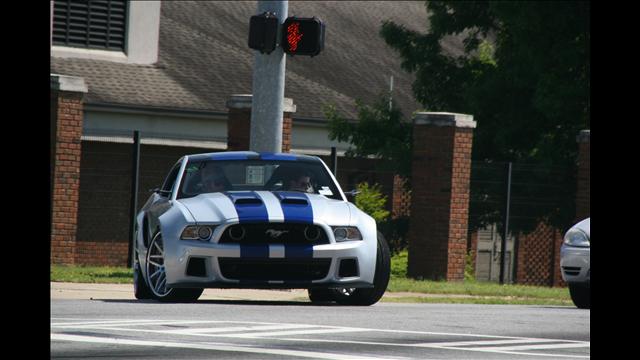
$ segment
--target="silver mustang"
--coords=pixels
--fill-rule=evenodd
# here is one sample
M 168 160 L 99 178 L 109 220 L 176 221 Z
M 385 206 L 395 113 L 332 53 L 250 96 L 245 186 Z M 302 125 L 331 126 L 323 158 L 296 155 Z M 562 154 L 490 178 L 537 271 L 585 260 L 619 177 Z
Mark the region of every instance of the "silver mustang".
M 377 230 L 375 220 L 348 201 L 333 175 L 320 158 L 286 153 L 220 152 L 184 156 L 172 168 L 161 188 L 155 190 L 137 216 L 134 267 L 134 289 L 136 298 L 186 302 L 197 300 L 205 288 L 307 288 L 311 302 L 334 302 L 351 305 L 370 305 L 376 303 L 386 291 L 390 273 L 390 257 L 388 244 Z

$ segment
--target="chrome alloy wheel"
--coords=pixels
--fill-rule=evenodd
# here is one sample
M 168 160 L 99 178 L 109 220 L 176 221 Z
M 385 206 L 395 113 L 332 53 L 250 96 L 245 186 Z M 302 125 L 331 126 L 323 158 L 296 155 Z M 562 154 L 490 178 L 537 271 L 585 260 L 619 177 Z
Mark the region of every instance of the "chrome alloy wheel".
M 166 287 L 166 275 L 164 261 L 164 253 L 162 236 L 159 232 L 153 239 L 147 252 L 146 263 L 146 268 L 147 282 L 154 295 L 160 298 L 165 297 L 171 293 L 172 289 Z

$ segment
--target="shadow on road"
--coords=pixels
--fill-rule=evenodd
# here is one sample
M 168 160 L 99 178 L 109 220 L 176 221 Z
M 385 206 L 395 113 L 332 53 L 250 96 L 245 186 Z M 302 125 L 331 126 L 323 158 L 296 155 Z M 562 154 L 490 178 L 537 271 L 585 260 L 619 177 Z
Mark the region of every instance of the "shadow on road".
M 260 300 L 211 300 L 199 300 L 198 301 L 184 304 L 208 304 L 231 305 L 254 305 L 277 306 L 343 306 L 338 304 L 329 302 L 325 303 L 313 303 L 306 301 L 282 301 Z M 163 302 L 152 300 L 134 300 L 112 299 L 91 299 L 94 301 L 99 301 L 107 303 L 120 303 L 124 304 L 128 303 L 135 304 L 159 304 L 157 305 L 169 304 L 169 302 Z

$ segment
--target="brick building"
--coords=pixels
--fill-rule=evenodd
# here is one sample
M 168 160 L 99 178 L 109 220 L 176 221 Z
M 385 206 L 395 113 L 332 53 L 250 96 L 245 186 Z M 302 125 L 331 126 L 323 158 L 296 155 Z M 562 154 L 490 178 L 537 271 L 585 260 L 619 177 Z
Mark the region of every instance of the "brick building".
M 125 265 L 128 251 L 133 130 L 142 131 L 138 208 L 144 204 L 152 188 L 158 187 L 169 168 L 183 154 L 248 148 L 249 113 L 252 87 L 252 70 L 255 51 L 247 47 L 249 17 L 256 13 L 256 1 L 174 2 L 134 2 L 110 0 L 110 15 L 98 4 L 52 0 L 51 5 L 52 29 L 51 70 L 52 201 L 51 256 L 52 263 Z M 380 161 L 369 159 L 348 159 L 343 156 L 349 145 L 329 140 L 323 106 L 331 104 L 346 118 L 356 120 L 355 99 L 370 103 L 387 90 L 393 76 L 393 98 L 406 116 L 421 108 L 415 101 L 411 90 L 413 76 L 400 69 L 400 58 L 384 42 L 378 34 L 382 20 L 391 20 L 412 30 L 424 32 L 428 26 L 424 2 L 342 2 L 289 2 L 289 15 L 317 16 L 327 23 L 325 50 L 317 57 L 286 57 L 283 151 L 321 156 L 328 163 L 331 146 L 338 148 L 338 180 L 347 191 L 362 181 L 381 183 L 393 218 L 413 214 L 409 237 L 415 251 L 410 257 L 410 274 L 461 281 L 467 248 L 477 249 L 477 235 L 467 236 L 469 172 L 474 122 L 465 115 L 453 113 L 454 122 L 423 114 L 413 119 L 418 143 L 414 161 L 414 178 L 424 182 L 420 191 L 409 194 L 403 188 L 404 179 L 383 170 Z M 548 261 L 561 238 L 557 230 L 542 228 L 528 239 L 522 237 L 517 254 L 517 282 L 534 283 L 559 271 L 555 261 Z M 589 133 L 581 134 L 578 207 L 579 217 L 589 213 Z M 79 14 L 108 22 L 110 26 L 91 28 L 77 20 Z M 449 37 L 442 47 L 452 53 L 462 52 L 462 44 Z M 69 33 L 70 24 L 77 32 Z
M 162 2 L 154 1 L 136 2 L 109 0 L 109 10 L 99 4 L 56 0 L 51 2 L 52 33 L 51 66 L 52 79 L 64 79 L 83 82 L 87 91 L 75 94 L 52 91 L 52 143 L 59 147 L 52 152 L 52 175 L 72 184 L 63 188 L 59 179 L 52 182 L 52 189 L 61 189 L 55 196 L 52 229 L 52 262 L 57 263 L 87 263 L 123 264 L 128 246 L 132 140 L 133 130 L 140 130 L 142 139 L 138 206 L 142 207 L 149 194 L 148 189 L 157 187 L 172 164 L 183 154 L 242 148 L 241 134 L 247 125 L 240 120 L 243 110 L 229 106 L 239 94 L 251 94 L 254 51 L 247 47 L 249 18 L 256 13 L 257 2 Z M 356 119 L 355 99 L 369 103 L 388 90 L 393 76 L 393 98 L 407 116 L 419 108 L 411 92 L 412 76 L 401 69 L 399 57 L 384 42 L 378 34 L 381 22 L 388 19 L 418 31 L 426 31 L 426 9 L 423 2 L 354 2 L 289 2 L 289 15 L 317 16 L 327 23 L 325 50 L 317 57 L 287 57 L 285 95 L 292 110 L 285 114 L 285 150 L 328 158 L 332 145 L 338 149 L 338 179 L 347 190 L 363 179 L 380 183 L 389 197 L 389 210 L 409 207 L 397 199 L 403 193 L 398 185 L 394 201 L 394 174 L 379 172 L 379 162 L 371 159 L 356 161 L 342 157 L 349 144 L 329 140 L 323 105 L 332 104 L 347 119 Z M 66 95 L 77 98 L 83 111 L 76 123 L 73 143 L 69 146 L 59 136 L 64 121 L 57 120 L 63 110 L 55 111 L 53 104 L 65 102 Z M 78 19 L 83 16 L 106 24 L 96 27 Z M 462 45 L 452 41 L 447 48 L 458 52 Z

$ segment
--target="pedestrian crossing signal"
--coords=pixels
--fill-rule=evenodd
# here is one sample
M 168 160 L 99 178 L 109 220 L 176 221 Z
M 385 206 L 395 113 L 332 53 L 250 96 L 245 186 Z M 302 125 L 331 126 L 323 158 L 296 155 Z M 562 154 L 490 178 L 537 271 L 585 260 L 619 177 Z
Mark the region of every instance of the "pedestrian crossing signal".
M 248 46 L 253 49 L 258 50 L 262 53 L 270 54 L 276 47 L 278 24 L 278 19 L 275 14 L 268 12 L 262 13 L 264 14 L 255 15 L 250 18 L 250 24 Z
M 285 53 L 292 55 L 299 55 L 316 56 L 324 49 L 325 28 L 325 24 L 319 19 L 315 17 L 309 18 L 289 17 L 283 22 L 282 32 L 281 45 Z

